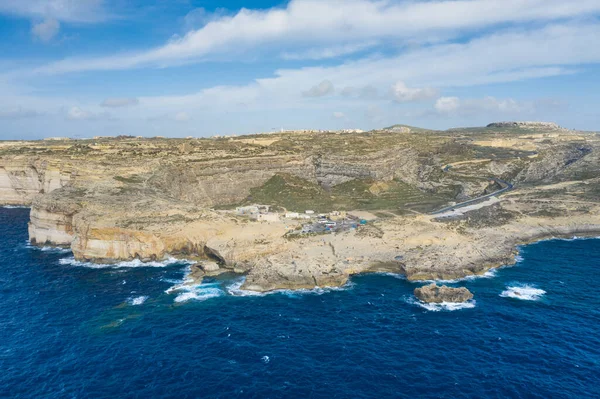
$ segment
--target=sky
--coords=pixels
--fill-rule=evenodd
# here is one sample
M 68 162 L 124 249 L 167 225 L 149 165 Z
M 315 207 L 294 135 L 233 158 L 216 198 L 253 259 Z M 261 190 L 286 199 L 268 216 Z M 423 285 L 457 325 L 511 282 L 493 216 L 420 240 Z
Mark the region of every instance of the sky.
M 552 121 L 569 128 L 600 131 L 600 0 L 231 0 L 0 0 L 0 139 L 36 139 L 56 136 L 78 138 L 111 135 L 197 137 L 277 131 L 281 129 L 371 129 L 400 124 L 439 129 L 463 126 L 481 126 L 494 121 Z

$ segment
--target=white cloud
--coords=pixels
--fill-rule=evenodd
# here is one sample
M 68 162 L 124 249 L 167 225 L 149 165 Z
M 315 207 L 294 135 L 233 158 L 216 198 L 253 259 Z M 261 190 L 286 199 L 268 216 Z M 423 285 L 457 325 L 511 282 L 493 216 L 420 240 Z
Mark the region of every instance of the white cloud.
M 72 22 L 97 22 L 103 20 L 108 16 L 105 11 L 103 6 L 104 0 L 0 0 L 0 13 L 35 19 L 54 19 L 59 21 Z
M 379 92 L 377 88 L 371 85 L 367 85 L 363 87 L 357 87 L 347 86 L 343 88 L 340 92 L 341 95 L 345 97 L 356 97 L 360 99 L 370 100 L 374 100 L 379 99 Z
M 369 42 L 365 43 L 361 43 L 320 48 L 315 48 L 294 52 L 285 52 L 281 54 L 281 57 L 286 60 L 317 60 L 341 57 L 363 51 L 376 46 L 377 42 Z
M 434 106 L 435 110 L 440 114 L 453 115 L 461 115 L 465 116 L 481 114 L 507 114 L 514 115 L 522 113 L 531 113 L 535 111 L 536 107 L 536 103 L 520 102 L 510 98 L 506 99 L 498 99 L 491 96 L 487 96 L 483 98 L 465 99 L 464 100 L 457 97 L 442 97 L 437 100 Z
M 71 108 L 70 108 L 67 114 L 68 119 L 75 120 L 82 120 L 89 119 L 93 117 L 93 115 L 91 112 L 82 110 L 82 109 L 76 106 L 75 106 Z
M 392 96 L 396 102 L 408 102 L 425 100 L 433 98 L 437 95 L 437 90 L 430 88 L 409 88 L 403 81 L 398 81 L 392 88 Z
M 460 99 L 457 97 L 440 97 L 436 102 L 434 106 L 437 111 L 441 113 L 450 113 L 455 112 L 459 109 L 460 105 Z
M 43 21 L 39 23 L 33 25 L 31 31 L 33 36 L 43 42 L 48 42 L 54 38 L 58 33 L 60 29 L 60 24 L 58 20 L 50 18 Z
M 108 98 L 104 100 L 101 104 L 101 106 L 106 107 L 113 108 L 117 108 L 133 106 L 139 104 L 139 99 L 135 98 L 119 97 L 111 97 L 113 98 Z
M 320 83 L 307 91 L 303 92 L 303 97 L 321 97 L 326 96 L 331 94 L 335 91 L 334 86 L 332 82 L 328 80 L 325 80 Z
M 339 48 L 345 46 L 356 46 L 366 42 L 385 40 L 399 44 L 432 40 L 438 41 L 440 37 L 450 38 L 482 28 L 502 24 L 536 21 L 553 21 L 595 15 L 600 12 L 600 2 L 596 0 L 580 0 L 567 3 L 561 0 L 444 0 L 421 2 L 401 2 L 366 0 L 292 0 L 285 9 L 251 10 L 243 9 L 233 16 L 221 16 L 212 20 L 199 29 L 188 32 L 185 36 L 168 41 L 165 45 L 146 51 L 88 59 L 67 59 L 47 65 L 37 71 L 50 74 L 92 70 L 113 70 L 155 66 L 161 67 L 205 60 L 218 55 L 238 59 L 240 54 L 247 53 L 255 56 L 257 51 L 295 54 L 289 48 Z M 313 56 L 319 56 L 318 50 L 314 50 Z
M 207 24 L 214 21 L 224 17 L 230 14 L 227 9 L 223 8 L 218 8 L 211 12 L 208 11 L 204 8 L 200 7 L 192 10 L 187 13 L 183 20 L 184 30 L 186 31 L 190 31 L 202 28 Z

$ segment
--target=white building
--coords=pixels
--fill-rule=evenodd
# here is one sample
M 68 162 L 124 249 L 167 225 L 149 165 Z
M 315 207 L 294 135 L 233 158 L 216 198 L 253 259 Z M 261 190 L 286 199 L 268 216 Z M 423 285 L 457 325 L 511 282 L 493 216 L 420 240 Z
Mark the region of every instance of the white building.
M 280 220 L 279 215 L 280 214 L 274 213 L 265 213 L 263 214 L 258 214 L 257 216 L 257 220 L 260 221 L 273 222 L 277 222 Z
M 259 209 L 258 206 L 253 205 L 251 206 L 237 207 L 235 212 L 239 215 L 255 215 L 259 213 Z

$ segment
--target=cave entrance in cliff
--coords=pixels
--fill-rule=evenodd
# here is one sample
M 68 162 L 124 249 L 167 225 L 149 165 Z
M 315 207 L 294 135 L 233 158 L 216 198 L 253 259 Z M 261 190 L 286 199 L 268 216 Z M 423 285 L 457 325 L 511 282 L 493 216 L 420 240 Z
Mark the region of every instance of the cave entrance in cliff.
M 225 261 L 222 257 L 217 254 L 207 246 L 204 246 L 204 255 L 209 259 L 215 262 L 221 266 L 227 265 Z

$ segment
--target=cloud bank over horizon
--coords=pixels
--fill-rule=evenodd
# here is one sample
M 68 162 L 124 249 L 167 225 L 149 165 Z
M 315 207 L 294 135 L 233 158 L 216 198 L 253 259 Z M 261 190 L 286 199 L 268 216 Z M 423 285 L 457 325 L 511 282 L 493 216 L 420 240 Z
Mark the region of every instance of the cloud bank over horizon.
M 13 40 L 5 40 L 0 65 L 0 137 L 4 139 L 118 134 L 179 136 L 261 132 L 282 128 L 367 129 L 399 123 L 435 128 L 483 124 L 496 120 L 552 120 L 569 127 L 600 131 L 600 120 L 595 111 L 598 105 L 600 49 L 593 44 L 600 35 L 600 1 L 580 0 L 567 3 L 554 0 L 440 0 L 436 1 L 372 0 L 294 0 L 287 2 L 245 2 L 243 9 L 195 8 L 187 3 L 168 4 L 159 0 L 123 2 L 106 0 L 13 2 L 0 0 L 0 18 Z

